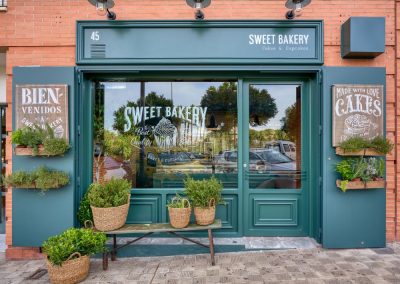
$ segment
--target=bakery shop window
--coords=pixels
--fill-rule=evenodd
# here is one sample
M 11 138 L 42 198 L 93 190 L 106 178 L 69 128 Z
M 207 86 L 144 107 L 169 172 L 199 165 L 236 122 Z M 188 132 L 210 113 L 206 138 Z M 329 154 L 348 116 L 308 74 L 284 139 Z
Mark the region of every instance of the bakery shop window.
M 237 159 L 234 155 L 237 151 L 238 132 L 237 117 L 237 82 L 205 82 L 167 81 L 169 82 L 97 82 L 96 87 L 93 120 L 93 181 L 101 181 L 116 177 L 130 180 L 133 188 L 183 188 L 183 179 L 187 176 L 199 179 L 215 176 L 223 183 L 225 188 L 237 188 Z

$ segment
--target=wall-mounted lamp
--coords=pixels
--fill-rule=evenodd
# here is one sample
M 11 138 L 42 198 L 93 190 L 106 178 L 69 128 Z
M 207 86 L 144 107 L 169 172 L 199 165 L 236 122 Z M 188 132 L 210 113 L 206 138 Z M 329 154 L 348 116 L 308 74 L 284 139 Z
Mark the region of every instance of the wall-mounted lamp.
M 211 0 L 186 0 L 188 6 L 189 5 L 191 7 L 196 9 L 195 15 L 195 19 L 198 20 L 203 20 L 205 16 L 205 15 L 202 10 L 203 9 L 207 7 L 211 4 Z
M 92 5 L 96 7 L 96 11 L 99 16 L 103 16 L 107 15 L 107 19 L 110 20 L 115 20 L 116 18 L 116 13 L 109 10 L 109 9 L 114 7 L 115 4 L 113 0 L 88 0 Z
M 302 9 L 311 3 L 311 0 L 288 0 L 285 5 L 286 7 L 287 8 L 291 10 L 286 13 L 286 18 L 289 19 L 293 19 L 296 17 L 297 17 L 301 16 L 302 12 Z

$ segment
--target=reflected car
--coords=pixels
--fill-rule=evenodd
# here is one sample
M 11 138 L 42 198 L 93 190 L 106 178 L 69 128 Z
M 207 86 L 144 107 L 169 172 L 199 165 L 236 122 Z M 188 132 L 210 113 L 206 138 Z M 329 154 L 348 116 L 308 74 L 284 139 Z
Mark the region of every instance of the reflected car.
M 275 150 L 279 152 L 293 160 L 296 160 L 296 146 L 294 142 L 282 140 L 277 140 L 275 141 L 270 141 L 266 143 L 265 148 Z
M 281 170 L 286 171 L 295 171 L 296 169 L 296 162 L 290 158 L 283 154 L 278 151 L 271 149 L 267 149 L 261 148 L 259 149 L 251 149 L 251 151 L 257 154 L 262 157 L 262 159 L 266 162 L 267 168 L 266 170 L 270 170 L 277 171 Z
M 238 155 L 237 150 L 231 150 L 229 151 L 225 151 L 218 155 L 214 157 L 214 164 L 216 173 L 222 173 L 237 172 L 237 167 Z M 266 164 L 262 157 L 258 154 L 254 152 L 250 151 L 249 154 L 249 171 L 265 171 L 267 168 Z

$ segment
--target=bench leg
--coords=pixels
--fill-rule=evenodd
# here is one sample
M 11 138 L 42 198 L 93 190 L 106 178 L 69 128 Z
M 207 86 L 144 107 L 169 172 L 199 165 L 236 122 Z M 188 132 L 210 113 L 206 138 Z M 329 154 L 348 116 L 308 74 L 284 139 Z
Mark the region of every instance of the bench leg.
M 213 267 L 215 264 L 214 249 L 214 245 L 212 231 L 211 229 L 208 229 L 209 245 L 211 257 L 211 262 Z
M 103 270 L 107 270 L 108 268 L 108 254 L 109 253 L 105 252 L 103 254 Z
M 114 261 L 116 260 L 117 250 L 117 243 L 116 236 L 114 233 L 113 238 L 113 248 L 111 254 L 111 260 Z

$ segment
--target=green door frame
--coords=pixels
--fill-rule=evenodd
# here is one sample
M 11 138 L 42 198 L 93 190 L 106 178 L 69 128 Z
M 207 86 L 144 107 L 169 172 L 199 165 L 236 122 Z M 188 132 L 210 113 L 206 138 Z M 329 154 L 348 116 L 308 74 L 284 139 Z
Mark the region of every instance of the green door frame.
M 302 183 L 301 190 L 297 189 L 250 189 L 249 180 L 246 173 L 246 169 L 242 166 L 244 174 L 242 188 L 244 212 L 244 234 L 254 236 L 310 236 L 309 225 L 310 203 L 315 202 L 309 198 L 310 179 L 302 175 Z M 310 87 L 309 78 L 305 77 L 287 76 L 283 77 L 268 77 L 261 79 L 248 79 L 243 81 L 243 87 L 242 91 L 243 95 L 242 116 L 243 125 L 242 134 L 242 165 L 249 165 L 249 102 L 250 98 L 249 93 L 249 89 L 250 85 L 301 85 L 301 143 L 302 147 L 301 158 L 302 163 L 301 168 L 302 173 L 308 173 L 310 167 L 309 142 L 310 138 L 309 135 L 310 113 Z M 297 208 L 297 213 L 293 213 L 293 221 L 296 221 L 297 226 L 288 226 L 283 223 L 275 225 L 273 229 L 257 229 L 253 222 L 256 222 L 253 215 L 256 210 L 255 204 L 251 204 L 250 195 L 257 195 L 261 198 L 268 198 L 265 201 L 276 200 L 284 201 L 285 198 L 297 198 L 290 200 L 294 201 L 291 205 L 291 209 Z M 289 202 L 284 205 L 289 205 Z
M 93 102 L 91 98 L 94 93 L 94 86 L 93 81 L 112 79 L 135 80 L 185 79 L 189 80 L 204 79 L 216 80 L 233 79 L 238 81 L 238 92 L 237 96 L 238 110 L 238 126 L 241 130 L 243 126 L 243 80 L 264 80 L 268 78 L 304 78 L 308 78 L 314 94 L 320 95 L 318 82 L 321 67 L 299 66 L 231 66 L 227 67 L 213 66 L 173 66 L 151 66 L 132 67 L 126 66 L 90 66 L 77 68 L 79 85 L 78 100 L 77 125 L 79 137 L 78 141 L 77 162 L 79 175 L 78 180 L 77 208 L 81 197 L 86 191 L 92 179 L 92 161 L 91 157 L 92 149 L 91 143 Z M 238 189 L 224 189 L 223 193 L 230 206 L 226 211 L 233 211 L 226 213 L 237 216 L 230 216 L 230 224 L 226 223 L 225 228 L 216 235 L 222 237 L 238 237 L 244 235 L 244 230 L 243 201 L 243 193 L 240 189 L 244 183 L 242 167 L 238 167 Z M 158 202 L 165 205 L 169 196 L 183 189 L 175 188 L 169 189 L 134 189 L 131 193 L 139 198 L 132 205 L 140 205 L 140 198 L 146 195 L 155 200 L 155 195 L 160 195 Z M 315 207 L 309 215 L 310 223 L 309 235 L 319 240 L 318 232 L 320 227 L 319 212 L 319 193 L 313 197 Z M 145 221 L 152 222 L 167 222 L 167 213 L 165 209 L 155 210 L 153 218 Z M 239 154 L 239 165 L 243 163 L 243 157 Z M 241 139 L 238 140 L 238 147 L 243 147 Z M 311 178 L 318 179 L 314 174 Z M 317 104 L 315 109 L 321 109 Z M 239 136 L 243 134 L 240 129 Z

